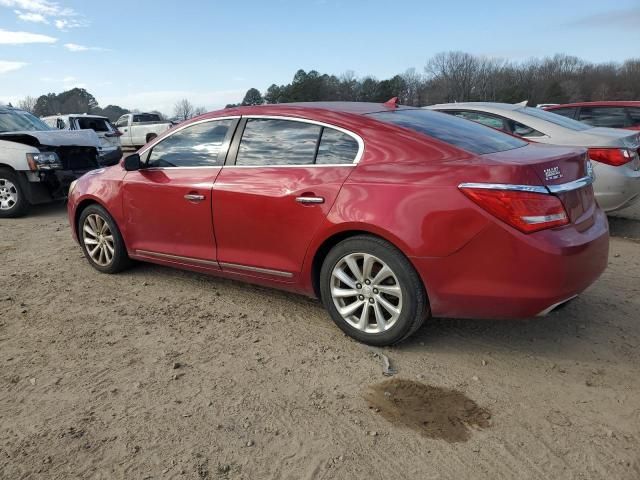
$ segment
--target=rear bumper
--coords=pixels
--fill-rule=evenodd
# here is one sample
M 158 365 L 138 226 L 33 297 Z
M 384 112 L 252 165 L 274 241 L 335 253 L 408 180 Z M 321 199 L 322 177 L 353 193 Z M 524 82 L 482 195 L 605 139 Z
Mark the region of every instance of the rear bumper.
M 627 207 L 635 203 L 640 200 L 640 170 L 635 170 L 629 165 L 617 167 L 602 164 L 594 165 L 595 176 L 594 191 L 598 203 L 605 212 L 610 213 Z
M 579 294 L 596 281 L 607 266 L 608 258 L 608 225 L 604 212 L 597 208 L 591 227 L 581 231 L 574 225 L 552 230 L 547 230 L 528 235 L 522 234 L 497 224 L 491 225 L 461 249 L 450 256 L 439 258 L 411 258 L 419 272 L 428 292 L 432 312 L 435 316 L 471 318 L 526 318 L 544 314 Z

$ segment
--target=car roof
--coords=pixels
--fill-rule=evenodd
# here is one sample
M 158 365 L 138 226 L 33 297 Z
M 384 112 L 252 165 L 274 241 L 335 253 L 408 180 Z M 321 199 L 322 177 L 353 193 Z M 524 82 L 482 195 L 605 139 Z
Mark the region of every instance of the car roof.
M 230 115 L 251 115 L 268 114 L 281 115 L 295 112 L 300 113 L 318 111 L 333 112 L 360 115 L 389 111 L 418 109 L 413 107 L 399 105 L 395 106 L 383 103 L 361 102 L 327 101 L 329 102 L 301 102 L 233 107 L 211 113 L 211 115 L 223 112 Z
M 452 109 L 465 108 L 482 110 L 491 109 L 513 111 L 523 108 L 525 105 L 521 103 L 517 104 L 513 104 L 496 102 L 457 102 L 455 103 L 450 103 L 431 105 L 425 108 L 438 110 L 439 109 Z
M 556 105 L 546 108 L 547 110 L 551 110 L 561 108 L 571 107 L 592 106 L 601 106 L 605 107 L 610 106 L 615 106 L 640 107 L 640 101 L 592 101 L 590 102 L 578 102 Z

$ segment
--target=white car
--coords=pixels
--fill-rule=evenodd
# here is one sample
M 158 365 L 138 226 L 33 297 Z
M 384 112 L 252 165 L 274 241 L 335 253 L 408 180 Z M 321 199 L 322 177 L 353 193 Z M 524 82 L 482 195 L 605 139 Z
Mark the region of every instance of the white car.
M 95 132 L 91 130 L 72 131 L 58 131 L 52 129 L 38 118 L 25 111 L 0 105 L 0 218 L 18 217 L 26 213 L 30 205 L 49 202 L 66 197 L 71 183 L 84 174 L 99 167 L 97 151 L 99 141 Z
M 43 117 L 42 120 L 50 127 L 61 130 L 91 130 L 95 131 L 99 139 L 100 144 L 98 148 L 99 161 L 101 165 L 107 166 L 116 164 L 122 157 L 122 152 L 120 139 L 121 133 L 111 123 L 107 117 L 87 114 L 66 114 Z
M 599 204 L 607 213 L 625 208 L 640 200 L 640 134 L 629 130 L 595 127 L 537 108 L 528 107 L 523 104 L 511 104 L 484 102 L 457 103 L 433 105 L 425 108 L 450 114 L 488 126 L 539 143 L 581 147 L 587 148 L 595 176 L 594 191 Z
M 130 113 L 122 116 L 118 119 L 115 125 L 122 133 L 121 142 L 123 147 L 128 147 L 139 148 L 154 139 L 159 135 L 173 126 L 171 122 L 161 120 L 160 115 L 152 113 Z

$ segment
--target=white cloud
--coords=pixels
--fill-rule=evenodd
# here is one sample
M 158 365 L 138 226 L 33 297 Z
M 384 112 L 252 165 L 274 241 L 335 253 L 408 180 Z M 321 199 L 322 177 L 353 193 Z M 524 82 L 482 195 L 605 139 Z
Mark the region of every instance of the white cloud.
M 13 45 L 35 43 L 47 43 L 49 44 L 54 43 L 58 40 L 56 38 L 45 35 L 26 32 L 16 32 L 0 29 L 0 45 L 5 44 L 11 44 Z
M 49 24 L 48 20 L 42 14 L 30 12 L 25 12 L 18 10 L 13 11 L 18 17 L 19 19 L 27 22 L 40 23 Z
M 245 88 L 236 90 L 212 91 L 208 92 L 184 90 L 152 91 L 132 93 L 119 96 L 101 96 L 98 98 L 100 105 L 104 107 L 111 104 L 121 106 L 130 109 L 138 109 L 144 111 L 148 111 L 157 110 L 172 116 L 174 112 L 174 106 L 180 100 L 186 98 L 196 106 L 203 106 L 209 110 L 214 110 L 222 108 L 227 104 L 240 102 L 246 92 Z
M 99 47 L 92 47 L 71 43 L 67 43 L 63 45 L 66 49 L 72 52 L 96 51 L 109 51 L 109 49 L 107 49 Z
M 6 61 L 0 60 L 0 74 L 3 74 L 20 69 L 26 66 L 28 64 L 23 62 L 10 61 Z
M 50 18 L 58 29 L 65 31 L 71 28 L 88 26 L 88 22 L 72 8 L 63 7 L 57 2 L 46 0 L 0 0 L 0 6 L 12 8 L 21 20 L 42 23 L 49 23 Z

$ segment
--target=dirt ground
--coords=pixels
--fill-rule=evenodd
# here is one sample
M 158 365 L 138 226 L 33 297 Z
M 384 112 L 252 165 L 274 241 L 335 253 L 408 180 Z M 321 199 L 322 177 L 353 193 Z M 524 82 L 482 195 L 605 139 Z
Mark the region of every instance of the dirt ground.
M 113 277 L 92 270 L 70 237 L 63 205 L 36 208 L 28 218 L 0 221 L 0 479 L 9 479 L 436 479 L 640 479 L 640 221 L 613 218 L 610 266 L 599 281 L 570 305 L 548 317 L 521 321 L 432 320 L 403 345 L 382 350 L 398 373 L 390 379 L 382 375 L 382 355 L 343 336 L 316 301 L 263 288 L 145 264 Z

